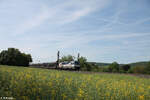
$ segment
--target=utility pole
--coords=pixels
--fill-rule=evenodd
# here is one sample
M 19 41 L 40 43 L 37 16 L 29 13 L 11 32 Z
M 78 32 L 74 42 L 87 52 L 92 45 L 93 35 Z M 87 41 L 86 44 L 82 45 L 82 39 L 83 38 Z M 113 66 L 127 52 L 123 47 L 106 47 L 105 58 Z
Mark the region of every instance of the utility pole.
M 56 68 L 60 67 L 59 66 L 59 58 L 60 52 L 58 50 L 57 55 L 57 61 Z
M 78 53 L 77 61 L 78 60 L 79 62 L 80 54 L 81 53 Z

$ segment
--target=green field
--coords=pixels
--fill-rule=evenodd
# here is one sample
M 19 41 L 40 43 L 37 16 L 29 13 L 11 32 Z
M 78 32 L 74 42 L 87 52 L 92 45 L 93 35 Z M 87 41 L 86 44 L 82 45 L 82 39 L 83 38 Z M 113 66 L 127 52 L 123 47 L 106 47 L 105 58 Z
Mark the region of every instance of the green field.
M 14 99 L 21 100 L 150 100 L 150 79 L 142 78 L 134 76 L 117 74 L 94 74 L 86 73 L 72 72 L 62 71 L 43 69 L 38 68 L 16 67 L 0 66 L 0 97 L 13 97 Z

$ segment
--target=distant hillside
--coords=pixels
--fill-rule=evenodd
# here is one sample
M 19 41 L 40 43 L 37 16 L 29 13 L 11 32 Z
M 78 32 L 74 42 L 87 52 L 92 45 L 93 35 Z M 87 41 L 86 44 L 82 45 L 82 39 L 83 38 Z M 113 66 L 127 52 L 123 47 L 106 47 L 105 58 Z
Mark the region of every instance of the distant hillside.
M 139 62 L 129 63 L 130 66 L 131 64 L 131 67 L 139 66 L 143 66 L 143 67 L 147 66 L 147 65 L 149 61 L 143 61 Z M 110 65 L 112 63 L 107 63 L 95 62 L 90 62 L 88 63 L 93 63 L 99 65 L 97 66 L 102 67 Z M 120 66 L 124 65 L 126 64 L 120 64 Z
M 138 66 L 143 66 L 143 67 L 147 66 L 148 62 L 149 61 L 142 61 L 144 62 L 139 62 L 131 63 L 129 64 L 133 67 Z
M 100 67 L 102 67 L 110 65 L 112 63 L 107 63 L 95 62 L 90 62 L 88 63 L 93 63 L 99 66 Z

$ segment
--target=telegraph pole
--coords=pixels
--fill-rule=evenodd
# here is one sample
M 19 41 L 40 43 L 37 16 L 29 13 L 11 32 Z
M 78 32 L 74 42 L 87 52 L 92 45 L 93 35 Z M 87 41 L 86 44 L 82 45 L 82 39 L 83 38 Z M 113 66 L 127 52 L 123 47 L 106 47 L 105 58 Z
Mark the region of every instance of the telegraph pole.
M 80 54 L 81 53 L 78 53 L 77 61 L 78 60 L 79 62 Z
M 56 68 L 60 67 L 59 66 L 59 58 L 60 52 L 58 50 L 57 55 L 57 61 Z

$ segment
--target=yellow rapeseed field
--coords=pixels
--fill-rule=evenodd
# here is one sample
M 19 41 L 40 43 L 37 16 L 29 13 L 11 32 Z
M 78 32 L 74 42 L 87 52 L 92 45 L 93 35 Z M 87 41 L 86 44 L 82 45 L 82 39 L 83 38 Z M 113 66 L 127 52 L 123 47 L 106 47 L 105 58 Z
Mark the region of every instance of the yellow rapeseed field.
M 13 97 L 14 100 L 67 100 L 150 100 L 150 79 L 135 77 L 135 76 L 116 74 L 89 74 L 74 72 L 61 71 L 35 68 L 19 67 L 9 66 L 0 66 L 0 97 Z

